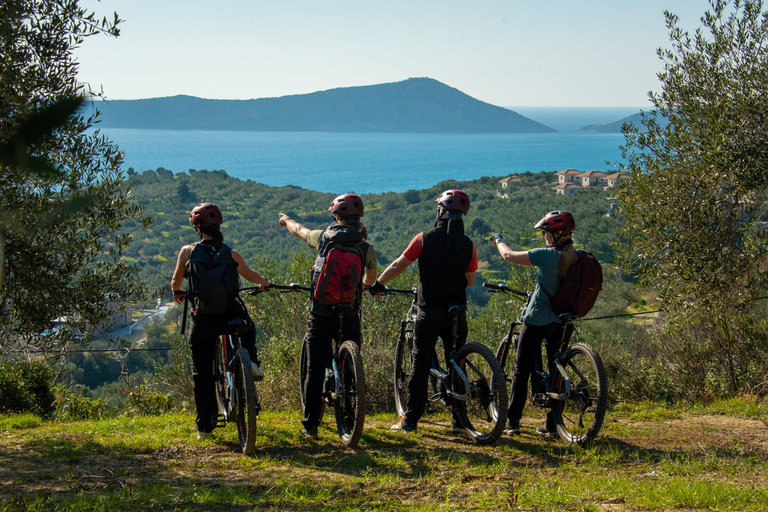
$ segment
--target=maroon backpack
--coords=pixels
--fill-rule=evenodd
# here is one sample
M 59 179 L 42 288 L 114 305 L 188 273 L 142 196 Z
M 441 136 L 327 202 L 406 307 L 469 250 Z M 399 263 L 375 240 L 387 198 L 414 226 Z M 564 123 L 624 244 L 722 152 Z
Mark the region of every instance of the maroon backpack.
M 601 265 L 592 253 L 586 251 L 576 250 L 577 258 L 575 263 L 571 266 L 554 295 L 550 295 L 541 287 L 549 298 L 551 308 L 555 314 L 573 313 L 582 318 L 591 310 L 595 303 L 602 286 L 603 278 Z

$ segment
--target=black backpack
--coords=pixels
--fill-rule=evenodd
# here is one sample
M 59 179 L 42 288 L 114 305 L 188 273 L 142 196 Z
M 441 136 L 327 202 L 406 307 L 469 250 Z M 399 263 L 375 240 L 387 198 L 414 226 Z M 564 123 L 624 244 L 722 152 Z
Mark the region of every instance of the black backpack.
M 586 251 L 576 250 L 577 258 L 575 262 L 569 269 L 559 286 L 555 294 L 551 295 L 542 287 L 543 291 L 549 298 L 551 308 L 555 314 L 573 313 L 582 318 L 591 310 L 595 303 L 602 286 L 603 278 L 601 265 L 594 255 Z
M 233 259 L 231 250 L 225 243 L 218 246 L 198 242 L 193 248 L 186 266 L 185 276 L 188 280 L 187 295 L 187 301 L 191 302 L 194 309 L 194 314 L 221 314 L 227 312 L 237 299 L 239 288 L 239 276 L 237 270 L 238 263 Z

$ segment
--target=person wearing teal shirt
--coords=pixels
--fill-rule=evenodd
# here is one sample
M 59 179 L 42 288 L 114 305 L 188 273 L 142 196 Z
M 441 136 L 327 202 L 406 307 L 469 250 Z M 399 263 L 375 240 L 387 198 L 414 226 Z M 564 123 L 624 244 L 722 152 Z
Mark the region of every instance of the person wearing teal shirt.
M 560 323 L 549 302 L 549 298 L 556 292 L 560 282 L 576 259 L 576 254 L 571 236 L 576 224 L 571 213 L 563 211 L 554 211 L 549 213 L 535 225 L 535 229 L 541 229 L 546 243 L 546 247 L 523 251 L 512 250 L 498 234 L 491 238 L 502 257 L 511 263 L 537 267 L 534 291 L 523 315 L 523 321 L 516 350 L 515 366 L 513 374 L 507 424 L 504 433 L 508 435 L 516 435 L 520 433 L 520 420 L 527 398 L 529 380 L 541 358 L 541 342 L 545 343 L 548 358 L 550 362 L 563 337 L 563 330 L 567 329 L 566 336 L 570 337 L 572 326 Z M 552 436 L 557 432 L 551 413 L 548 413 L 546 423 L 537 428 L 537 433 L 547 436 Z M 540 382 L 533 382 L 533 386 L 540 386 Z

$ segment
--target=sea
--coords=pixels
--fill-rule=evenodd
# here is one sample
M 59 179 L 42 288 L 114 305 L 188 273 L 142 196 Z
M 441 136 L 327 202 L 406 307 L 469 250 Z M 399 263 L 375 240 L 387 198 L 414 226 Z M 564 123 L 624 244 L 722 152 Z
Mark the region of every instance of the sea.
M 621 134 L 601 134 L 575 131 L 586 125 L 610 123 L 641 111 L 639 107 L 590 108 L 586 107 L 507 107 L 525 116 L 556 129 L 559 133 L 537 134 L 448 134 L 192 131 L 104 128 L 100 130 L 125 153 L 124 170 L 131 168 L 138 173 L 162 167 L 177 174 L 191 170 L 223 170 L 230 176 L 274 186 L 292 185 L 315 191 L 335 193 L 347 192 L 364 193 L 402 192 L 412 189 L 425 189 L 447 180 L 467 181 L 487 176 L 500 178 L 523 172 L 559 171 L 564 169 L 616 171 L 621 160 L 620 145 L 625 142 Z

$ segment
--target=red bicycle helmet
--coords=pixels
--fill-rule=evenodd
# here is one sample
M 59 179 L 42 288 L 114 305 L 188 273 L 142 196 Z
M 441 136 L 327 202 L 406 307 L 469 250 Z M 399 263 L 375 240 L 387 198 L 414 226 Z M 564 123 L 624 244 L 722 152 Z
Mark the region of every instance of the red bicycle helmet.
M 202 203 L 194 207 L 190 213 L 189 219 L 190 223 L 203 229 L 213 224 L 221 224 L 223 223 L 221 211 L 214 203 Z
M 352 194 L 343 194 L 334 199 L 328 209 L 331 213 L 341 216 L 358 215 L 362 217 L 364 214 L 364 207 L 362 199 L 358 195 Z
M 535 229 L 540 229 L 552 233 L 559 233 L 566 236 L 575 230 L 575 221 L 573 216 L 570 212 L 564 211 L 553 211 L 548 213 L 535 225 Z
M 437 199 L 436 202 L 442 206 L 447 210 L 456 210 L 461 211 L 464 215 L 468 214 L 470 206 L 470 199 L 468 195 L 462 191 L 457 189 L 445 190 Z

